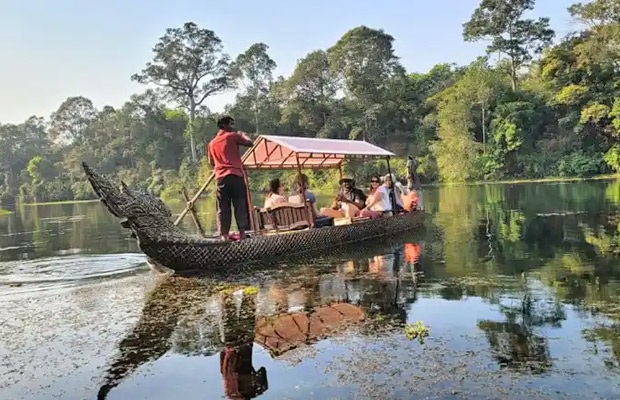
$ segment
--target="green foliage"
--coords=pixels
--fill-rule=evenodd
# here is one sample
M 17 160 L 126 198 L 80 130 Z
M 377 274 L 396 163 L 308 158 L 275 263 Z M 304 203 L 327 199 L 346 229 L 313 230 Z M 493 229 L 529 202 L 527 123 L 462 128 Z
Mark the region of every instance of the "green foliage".
M 299 60 L 291 76 L 272 79 L 276 62 L 269 57 L 267 44 L 257 42 L 231 63 L 217 34 L 191 23 L 167 30 L 153 48 L 153 58 L 133 80 L 160 87 L 134 95 L 119 108 L 107 106 L 97 110 L 89 99 L 79 96 L 67 98 L 48 120 L 34 116 L 20 124 L 0 124 L 0 205 L 11 207 L 17 197 L 24 201 L 51 201 L 94 198 L 94 194 L 80 169 L 83 160 L 105 173 L 115 175 L 128 184 L 169 199 L 180 199 L 183 186 L 191 193 L 213 172 L 205 156 L 206 143 L 216 135 L 215 116 L 203 105 L 208 97 L 236 85 L 240 91 L 225 111 L 235 117 L 238 130 L 283 135 L 366 140 L 397 153 L 391 167 L 398 176 L 404 172 L 404 155 L 416 156 L 423 181 L 465 182 L 485 179 L 538 178 L 549 176 L 588 176 L 613 170 L 620 173 L 620 67 L 620 4 L 618 0 L 596 0 L 570 7 L 571 14 L 584 24 L 584 29 L 547 48 L 553 34 L 546 19 L 525 19 L 535 1 L 482 0 L 463 30 L 466 40 L 490 39 L 489 51 L 507 56 L 492 66 L 484 57 L 467 66 L 440 64 L 421 74 L 404 70 L 394 50 L 394 38 L 382 30 L 361 26 L 349 30 L 330 49 L 313 51 Z M 364 188 L 373 174 L 387 174 L 385 162 L 349 163 L 344 170 Z M 260 171 L 250 173 L 250 189 L 262 192 L 273 177 L 281 177 L 290 191 L 293 187 L 296 171 Z M 306 171 L 312 190 L 334 192 L 338 185 L 338 171 Z M 535 54 L 541 54 L 540 60 L 530 62 Z
M 534 178 L 555 177 L 560 175 L 558 168 L 558 164 L 561 154 L 553 152 L 538 151 L 528 154 L 520 154 L 517 158 L 517 164 L 521 170 L 515 176 L 530 178 Z
M 439 104 L 439 128 L 438 132 L 439 140 L 432 147 L 437 163 L 441 180 L 449 182 L 462 182 L 480 177 L 475 168 L 476 159 L 481 150 L 479 144 L 475 143 L 471 136 L 470 131 L 472 124 L 470 112 L 468 104 L 459 97 L 454 95 L 449 95 Z M 455 157 L 456 153 L 460 156 Z
M 620 172 L 620 144 L 615 144 L 605 153 L 604 158 L 605 163 L 612 169 L 616 172 Z
M 415 340 L 417 339 L 420 344 L 424 344 L 426 339 L 430 334 L 430 329 L 425 326 L 423 322 L 418 320 L 415 324 L 407 324 L 405 327 L 405 334 L 408 340 Z
M 597 0 L 586 3 L 577 3 L 568 8 L 571 16 L 576 17 L 583 22 L 591 26 L 611 25 L 620 22 L 620 2 L 617 0 Z
M 180 183 L 172 183 L 164 188 L 159 194 L 162 199 L 166 201 L 177 200 L 182 200 L 182 187 Z
M 615 98 L 614 101 L 611 111 L 609 113 L 609 118 L 613 118 L 612 123 L 612 125 L 614 129 L 616 135 L 620 135 L 620 98 Z
M 325 51 L 320 50 L 310 53 L 299 61 L 291 77 L 280 83 L 279 94 L 283 103 L 282 122 L 293 125 L 305 136 L 333 137 L 334 117 L 338 117 L 338 110 L 335 106 L 336 101 L 335 97 L 338 89 L 337 77 L 330 67 L 328 56 Z
M 600 123 L 605 119 L 609 117 L 611 110 L 606 104 L 595 103 L 585 107 L 581 112 L 580 123 L 585 124 L 591 122 L 596 124 Z
M 559 160 L 558 169 L 561 176 L 576 176 L 580 177 L 591 176 L 602 172 L 602 157 L 599 155 L 589 155 L 582 151 L 578 150 L 563 157 Z
M 513 89 L 517 89 L 517 76 L 518 70 L 532 59 L 532 52 L 538 54 L 547 46 L 551 44 L 555 32 L 549 28 L 549 18 L 541 18 L 535 20 L 522 18 L 524 13 L 534 8 L 534 0 L 482 0 L 480 6 L 474 12 L 470 20 L 464 24 L 463 37 L 469 41 L 477 41 L 490 38 L 491 44 L 486 48 L 489 54 L 499 52 L 508 56 L 510 60 L 509 68 Z
M 588 89 L 582 85 L 570 84 L 559 91 L 555 97 L 555 101 L 560 104 L 567 105 L 574 105 L 579 104 L 587 93 Z
M 245 93 L 239 95 L 239 97 L 246 97 L 252 102 L 250 109 L 252 109 L 254 114 L 254 132 L 258 133 L 267 128 L 271 123 L 264 127 L 260 124 L 261 118 L 261 114 L 265 112 L 270 102 L 269 96 L 269 91 L 273 81 L 272 73 L 276 66 L 276 62 L 271 59 L 267 53 L 268 46 L 263 43 L 256 43 L 249 48 L 246 52 L 238 56 L 233 66 L 233 73 L 240 82 L 245 88 Z
M 517 151 L 523 145 L 531 146 L 539 137 L 544 129 L 544 116 L 545 110 L 543 105 L 533 101 L 514 101 L 497 105 L 491 125 L 491 130 L 495 143 L 502 151 L 506 152 Z
M 63 144 L 69 144 L 75 142 L 81 142 L 87 140 L 89 133 L 89 126 L 96 117 L 96 111 L 91 101 L 85 97 L 79 96 L 77 97 L 70 97 L 61 104 L 57 111 L 52 114 L 50 127 L 49 131 L 51 139 Z
M 43 182 L 51 180 L 55 178 L 57 174 L 53 164 L 48 160 L 40 156 L 34 156 L 28 163 L 26 168 L 30 176 L 34 182 Z
M 221 40 L 214 32 L 206 29 L 200 29 L 194 22 L 187 22 L 180 28 L 169 28 L 156 44 L 153 50 L 153 61 L 147 63 L 144 69 L 139 73 L 133 75 L 131 79 L 143 84 L 154 84 L 161 87 L 169 98 L 178 102 L 187 108 L 189 115 L 189 132 L 192 161 L 197 161 L 197 153 L 194 141 L 193 130 L 193 125 L 197 108 L 202 105 L 208 97 L 233 86 L 233 81 L 229 58 L 222 50 Z
M 352 96 L 367 104 L 371 104 L 380 98 L 388 80 L 396 73 L 400 72 L 400 66 L 393 50 L 393 37 L 382 30 L 376 30 L 364 26 L 360 26 L 349 31 L 328 51 L 329 62 L 333 69 L 344 81 L 345 87 Z

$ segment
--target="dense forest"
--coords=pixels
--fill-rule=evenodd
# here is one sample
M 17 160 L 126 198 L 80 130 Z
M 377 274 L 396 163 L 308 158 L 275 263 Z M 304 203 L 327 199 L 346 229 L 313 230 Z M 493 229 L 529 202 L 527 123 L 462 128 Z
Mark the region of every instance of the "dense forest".
M 153 47 L 153 59 L 130 79 L 145 85 L 145 92 L 135 95 L 119 108 L 107 106 L 97 110 L 89 99 L 81 96 L 67 98 L 49 118 L 34 116 L 20 124 L 0 124 L 0 205 L 10 206 L 16 203 L 93 198 L 79 165 L 84 160 L 105 173 L 116 174 L 126 182 L 163 197 L 179 198 L 181 185 L 191 190 L 210 173 L 203 149 L 216 132 L 215 119 L 219 116 L 204 106 L 206 98 L 225 91 L 236 90 L 236 100 L 223 111 L 233 116 L 240 130 L 253 133 L 365 140 L 383 146 L 402 156 L 412 154 L 420 159 L 420 173 L 426 182 L 455 182 L 559 176 L 587 176 L 620 171 L 620 0 L 596 0 L 571 6 L 569 12 L 583 30 L 556 39 L 548 18 L 527 19 L 535 0 L 483 0 L 463 27 L 463 40 L 489 42 L 487 53 L 468 65 L 438 64 L 426 73 L 407 73 L 393 50 L 394 38 L 382 30 L 361 26 L 347 32 L 331 48 L 312 52 L 299 60 L 290 77 L 273 77 L 276 61 L 270 57 L 268 44 L 257 43 L 235 58 L 229 57 L 216 33 L 191 23 L 167 30 Z M 334 183 L 329 173 L 310 173 L 314 187 Z M 361 181 L 378 165 L 349 168 Z M 267 176 L 261 174 L 251 181 L 254 189 L 261 189 Z

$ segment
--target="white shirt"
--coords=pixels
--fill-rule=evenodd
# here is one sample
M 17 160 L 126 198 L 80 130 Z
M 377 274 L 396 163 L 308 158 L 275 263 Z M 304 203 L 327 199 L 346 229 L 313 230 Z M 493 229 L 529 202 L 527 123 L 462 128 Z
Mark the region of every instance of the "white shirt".
M 380 185 L 373 194 L 373 202 L 375 196 L 382 196 L 381 200 L 372 206 L 371 205 L 370 210 L 379 212 L 390 211 L 392 208 L 391 203 L 389 199 L 388 190 L 382 185 Z

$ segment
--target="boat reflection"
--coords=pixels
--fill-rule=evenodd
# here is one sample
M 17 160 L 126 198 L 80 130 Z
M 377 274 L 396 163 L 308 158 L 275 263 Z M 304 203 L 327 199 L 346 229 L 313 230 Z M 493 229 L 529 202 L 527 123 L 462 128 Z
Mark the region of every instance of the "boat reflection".
M 288 265 L 285 276 L 266 279 L 255 286 L 215 283 L 211 280 L 170 277 L 164 279 L 148 297 L 141 316 L 136 326 L 119 344 L 119 353 L 108 369 L 98 395 L 99 399 L 105 399 L 110 391 L 144 364 L 158 359 L 168 352 L 194 356 L 220 355 L 220 367 L 225 395 L 231 399 L 252 399 L 268 390 L 268 374 L 264 367 L 255 368 L 251 355 L 255 344 L 263 347 L 276 359 L 292 349 L 356 329 L 361 332 L 368 323 L 380 319 L 383 325 L 402 328 L 406 320 L 406 307 L 416 299 L 417 276 L 409 271 L 417 261 L 411 258 L 412 265 L 401 265 L 404 246 L 398 246 L 386 255 L 376 255 L 351 261 L 341 262 L 327 266 L 331 272 L 305 265 Z

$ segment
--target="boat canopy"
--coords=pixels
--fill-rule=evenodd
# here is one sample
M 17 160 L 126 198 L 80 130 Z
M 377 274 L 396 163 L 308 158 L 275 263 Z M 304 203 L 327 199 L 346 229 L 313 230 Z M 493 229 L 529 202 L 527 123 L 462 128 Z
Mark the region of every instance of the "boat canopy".
M 254 146 L 247 151 L 243 158 L 245 168 L 250 170 L 271 169 L 322 169 L 339 168 L 346 159 L 385 159 L 395 155 L 384 149 L 364 141 L 309 138 L 303 137 L 261 135 L 255 142 Z

